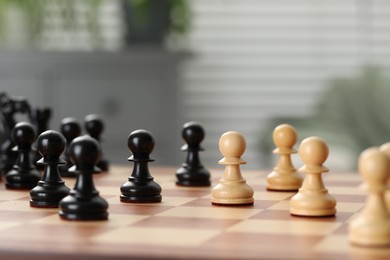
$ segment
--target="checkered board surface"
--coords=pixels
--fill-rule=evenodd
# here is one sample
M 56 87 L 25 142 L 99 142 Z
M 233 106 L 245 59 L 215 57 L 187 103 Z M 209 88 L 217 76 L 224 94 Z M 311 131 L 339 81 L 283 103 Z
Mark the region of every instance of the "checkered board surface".
M 255 202 L 253 206 L 233 207 L 212 206 L 210 202 L 210 193 L 212 188 L 194 188 L 176 187 L 175 182 L 175 168 L 151 168 L 151 173 L 163 189 L 163 203 L 151 204 L 126 204 L 119 201 L 120 187 L 131 173 L 131 166 L 113 166 L 109 173 L 102 173 L 94 176 L 96 188 L 109 203 L 109 221 L 79 222 L 60 220 L 57 209 L 45 209 L 29 208 L 29 192 L 5 190 L 3 182 L 0 189 L 0 259 L 4 257 L 26 257 L 40 259 L 44 256 L 59 259 L 87 259 L 156 258 L 174 258 L 257 259 L 362 259 L 390 259 L 390 248 L 360 248 L 349 245 L 347 238 L 348 221 L 364 206 L 366 197 L 359 187 L 361 180 L 357 173 L 346 174 L 331 172 L 324 175 L 324 182 L 329 191 L 337 199 L 337 213 L 335 217 L 319 218 L 296 217 L 289 214 L 289 200 L 294 193 L 290 192 L 268 192 L 265 187 L 266 172 L 242 170 L 244 178 L 255 189 Z M 212 171 L 213 187 L 224 173 L 223 169 Z M 74 179 L 64 178 L 68 187 L 73 187 Z

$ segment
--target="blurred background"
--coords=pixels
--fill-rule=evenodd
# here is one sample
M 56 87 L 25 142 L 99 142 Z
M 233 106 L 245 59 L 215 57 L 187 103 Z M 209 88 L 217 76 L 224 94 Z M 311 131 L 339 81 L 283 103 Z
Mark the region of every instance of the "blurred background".
M 197 121 L 203 125 L 206 132 L 201 158 L 206 167 L 215 168 L 221 155 L 218 149 L 218 141 L 221 134 L 230 130 L 242 131 L 247 141 L 247 151 L 243 157 L 248 163 L 249 168 L 260 169 L 272 167 L 274 163 L 272 132 L 274 127 L 281 123 L 289 123 L 297 128 L 300 141 L 306 137 L 316 135 L 324 138 L 330 146 L 330 155 L 326 165 L 333 170 L 355 170 L 357 157 L 364 148 L 380 145 L 390 140 L 390 82 L 389 78 L 390 58 L 390 2 L 386 0 L 276 0 L 272 1 L 260 0 L 66 0 L 0 0 L 0 92 L 5 92 L 12 96 L 25 96 L 33 107 L 51 107 L 53 112 L 49 127 L 58 130 L 63 117 L 76 117 L 82 125 L 85 115 L 92 113 L 99 114 L 105 121 L 102 146 L 105 154 L 112 162 L 125 164 L 130 154 L 127 148 L 127 137 L 131 131 L 143 128 L 152 132 L 157 142 L 153 156 L 160 165 L 181 165 L 186 155 L 179 150 L 182 144 L 181 127 L 186 121 Z M 295 155 L 296 167 L 302 164 Z

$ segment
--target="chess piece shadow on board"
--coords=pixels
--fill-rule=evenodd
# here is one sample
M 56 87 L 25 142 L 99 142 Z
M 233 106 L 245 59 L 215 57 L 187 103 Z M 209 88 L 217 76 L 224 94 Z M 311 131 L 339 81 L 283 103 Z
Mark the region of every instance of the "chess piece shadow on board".
M 12 137 L 14 141 L 17 146 L 17 151 L 18 155 L 15 163 L 12 169 L 7 172 L 6 177 L 6 189 L 27 189 L 29 190 L 36 186 L 41 178 L 41 176 L 39 172 L 33 163 L 32 163 L 30 154 L 32 145 L 35 140 L 36 136 L 35 130 L 32 124 L 25 122 L 21 122 L 16 124 L 12 131 Z
M 316 137 L 309 137 L 302 141 L 299 147 L 299 155 L 305 165 L 298 170 L 305 174 L 305 176 L 301 187 L 295 195 L 290 199 L 290 212 L 292 215 L 309 217 L 321 217 L 334 216 L 336 213 L 336 201 L 328 192 L 325 186 L 322 178 L 322 174 L 329 171 L 329 169 L 322 165 L 327 159 L 329 152 L 328 146 L 322 138 Z
M 71 159 L 74 161 L 75 165 L 68 170 L 77 174 L 76 182 L 74 188 L 70 191 L 68 196 L 64 197 L 59 204 L 59 216 L 65 220 L 78 220 L 82 221 L 95 220 L 108 220 L 108 202 L 100 196 L 98 191 L 95 187 L 93 180 L 93 173 L 101 170 L 95 166 L 100 156 L 100 147 L 98 142 L 90 136 L 85 135 L 76 138 L 72 141 L 69 147 Z
M 121 192 L 120 199 L 121 202 L 130 203 L 156 203 L 161 202 L 162 198 L 161 193 L 162 190 L 160 185 L 154 181 L 154 179 L 150 173 L 148 163 L 155 160 L 149 156 L 154 149 L 155 143 L 152 134 L 148 131 L 142 129 L 131 132 L 128 138 L 128 147 L 133 155 L 127 159 L 134 164 L 132 173 L 127 182 L 120 187 Z
M 94 114 L 91 114 L 86 116 L 84 121 L 85 123 L 85 128 L 87 132 L 90 136 L 94 138 L 95 138 L 100 144 L 102 140 L 101 135 L 104 129 L 104 125 L 103 121 L 99 116 Z M 97 165 L 102 171 L 107 172 L 109 169 L 109 164 L 108 160 L 104 158 L 103 152 L 101 152 L 100 160 L 98 161 Z
M 210 177 L 210 173 L 202 164 L 199 156 L 199 152 L 204 150 L 203 149 L 200 144 L 205 137 L 205 133 L 203 127 L 199 124 L 195 122 L 189 122 L 183 125 L 182 136 L 186 143 L 186 144 L 182 146 L 181 150 L 187 152 L 187 155 L 185 163 L 183 163 L 181 168 L 176 171 L 176 175 L 177 179 L 176 184 L 180 186 L 211 186 Z
M 272 152 L 279 155 L 277 163 L 273 170 L 267 177 L 267 190 L 284 191 L 297 191 L 301 187 L 302 183 L 302 178 L 293 165 L 291 159 L 291 155 L 296 153 L 296 151 L 293 147 L 297 140 L 297 134 L 295 129 L 291 125 L 285 124 L 277 126 L 274 130 L 273 135 L 273 139 L 275 144 L 277 148 Z
M 64 182 L 61 178 L 57 165 L 66 164 L 60 157 L 65 148 L 66 141 L 62 134 L 51 129 L 40 134 L 37 141 L 37 148 L 42 157 L 36 164 L 44 166 L 44 171 L 42 179 L 39 181 L 37 186 L 30 191 L 30 207 L 47 208 L 57 208 L 61 199 L 68 195 L 70 189 L 66 187 Z
M 219 143 L 219 148 L 221 153 L 224 157 L 218 163 L 225 166 L 224 174 L 217 185 L 212 190 L 212 204 L 217 205 L 225 206 L 252 205 L 254 202 L 254 191 L 246 182 L 241 173 L 240 165 L 246 163 L 241 157 L 245 151 L 246 147 L 246 142 L 244 137 L 241 133 L 234 131 L 225 132 L 220 138 Z
M 388 187 L 388 181 L 390 177 L 390 158 L 386 153 L 377 148 L 369 148 L 362 152 L 359 158 L 358 167 L 360 173 L 364 180 L 364 187 L 367 193 L 367 199 L 366 204 L 356 217 L 350 221 L 348 233 L 349 240 L 352 245 L 370 247 L 386 247 L 390 246 L 390 214 L 385 202 L 384 194 Z
M 63 158 L 66 163 L 67 164 L 59 166 L 60 174 L 63 177 L 76 177 L 76 173 L 68 171 L 68 169 L 72 167 L 73 163 L 70 158 L 70 153 L 69 148 L 70 144 L 76 137 L 80 136 L 81 132 L 81 127 L 79 123 L 76 118 L 70 117 L 66 117 L 68 118 L 64 118 L 61 122 L 60 130 L 66 140 L 66 146 L 65 151 L 63 155 Z

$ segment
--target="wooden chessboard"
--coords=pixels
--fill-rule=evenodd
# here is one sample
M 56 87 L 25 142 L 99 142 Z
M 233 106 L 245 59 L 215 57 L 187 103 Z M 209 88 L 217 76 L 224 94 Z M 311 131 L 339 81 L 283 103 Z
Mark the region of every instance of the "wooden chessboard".
M 24 259 L 27 255 L 29 259 L 53 259 L 80 259 L 163 258 L 246 259 L 250 258 L 263 259 L 353 259 L 360 258 L 390 259 L 390 248 L 360 248 L 349 245 L 347 238 L 348 221 L 364 206 L 365 196 L 359 187 L 361 181 L 358 174 L 345 174 L 333 172 L 324 175 L 325 184 L 331 193 L 337 200 L 337 213 L 335 217 L 321 218 L 310 218 L 294 217 L 289 214 L 289 198 L 294 194 L 290 192 L 271 192 L 266 190 L 265 185 L 266 172 L 243 170 L 243 175 L 255 190 L 255 202 L 254 206 L 236 207 L 212 206 L 210 202 L 210 188 L 194 188 L 176 187 L 175 182 L 175 168 L 151 168 L 151 172 L 155 179 L 163 188 L 163 202 L 156 204 L 126 204 L 119 201 L 119 187 L 126 181 L 132 170 L 130 165 L 112 167 L 109 173 L 95 174 L 95 184 L 100 193 L 110 204 L 108 221 L 76 222 L 61 220 L 57 213 L 58 209 L 45 209 L 29 208 L 29 192 L 6 190 L 3 182 L 0 189 L 0 259 Z M 222 175 L 224 169 L 212 171 L 213 187 Z M 66 184 L 72 188 L 75 179 L 65 178 Z

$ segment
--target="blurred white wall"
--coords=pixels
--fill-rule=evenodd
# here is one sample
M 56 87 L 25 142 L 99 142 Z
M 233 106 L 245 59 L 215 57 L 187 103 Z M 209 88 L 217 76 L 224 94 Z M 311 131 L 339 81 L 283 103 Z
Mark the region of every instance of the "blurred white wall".
M 193 13 L 193 22 L 189 40 L 190 50 L 194 55 L 183 70 L 182 99 L 183 111 L 183 120 L 197 120 L 205 126 L 207 135 L 204 145 L 206 149 L 202 157 L 206 164 L 216 166 L 221 156 L 218 150 L 218 138 L 223 132 L 231 130 L 241 131 L 247 137 L 247 153 L 243 156 L 248 162 L 248 167 L 260 168 L 272 165 L 259 153 L 259 139 L 265 126 L 272 117 L 295 117 L 311 115 L 320 95 L 325 91 L 327 81 L 337 76 L 346 76 L 355 74 L 364 65 L 376 65 L 388 71 L 390 64 L 390 1 L 382 0 L 329 0 L 325 1 L 315 0 L 199 0 L 190 1 Z M 351 164 L 351 157 L 340 147 L 331 151 L 327 165 L 337 169 L 349 168 Z

